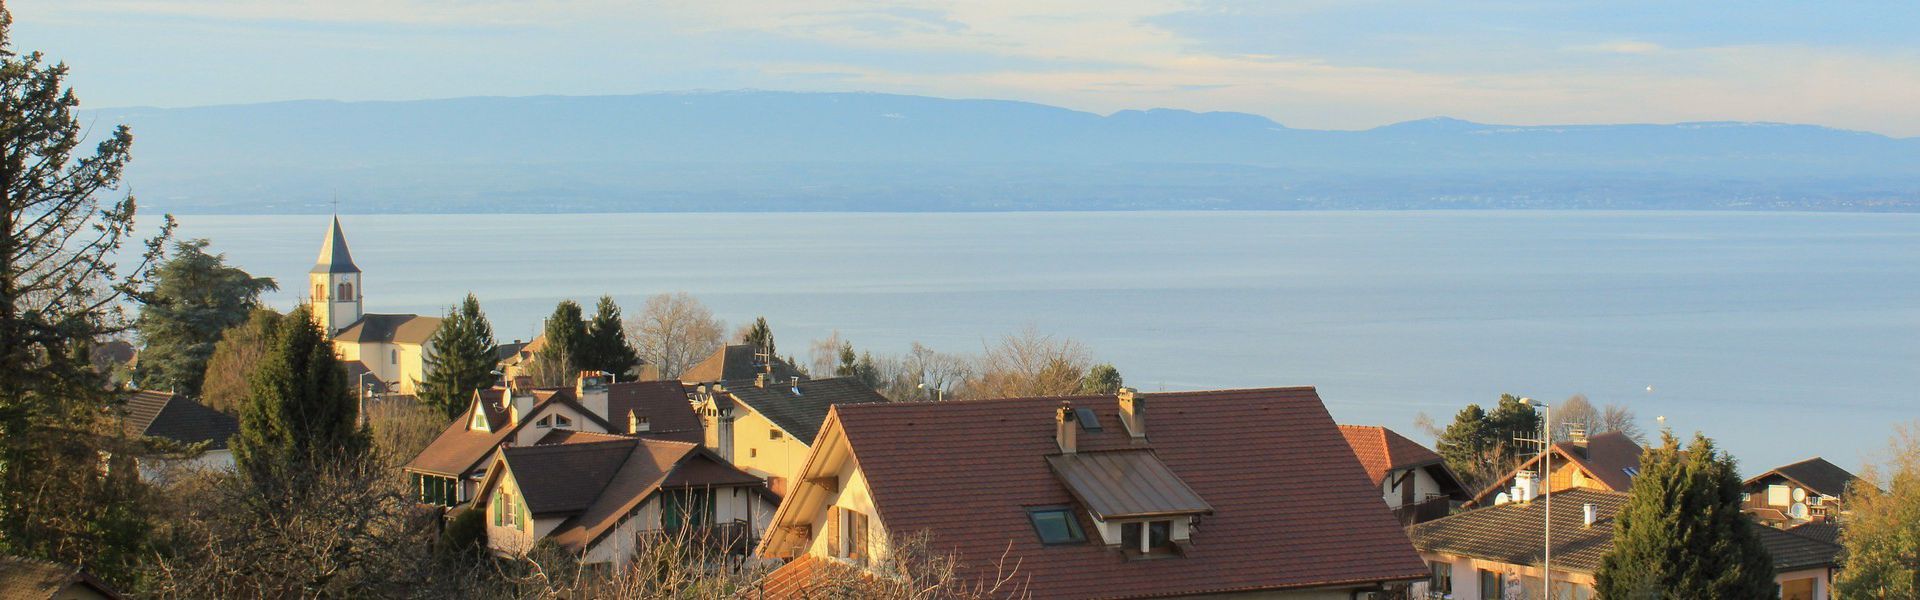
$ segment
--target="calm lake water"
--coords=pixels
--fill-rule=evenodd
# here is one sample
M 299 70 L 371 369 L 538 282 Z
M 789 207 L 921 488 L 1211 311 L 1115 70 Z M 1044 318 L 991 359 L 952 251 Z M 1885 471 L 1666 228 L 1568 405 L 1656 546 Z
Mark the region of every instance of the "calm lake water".
M 1703 430 L 1737 455 L 1747 473 L 1817 454 L 1850 468 L 1880 454 L 1896 423 L 1920 419 L 1920 215 L 1750 213 L 1446 212 L 456 215 L 352 215 L 341 217 L 373 311 L 437 314 L 470 290 L 478 294 L 501 339 L 530 338 L 557 300 L 613 294 L 631 313 L 651 294 L 678 290 L 695 294 L 732 325 L 766 315 L 784 350 L 805 359 L 806 343 L 836 329 L 862 349 L 897 353 L 916 340 L 946 351 L 977 352 L 987 340 L 1026 326 L 1082 340 L 1142 391 L 1313 384 L 1342 423 L 1384 424 L 1427 442 L 1411 425 L 1423 410 L 1443 421 L 1467 402 L 1490 403 L 1503 391 L 1554 401 L 1576 393 L 1634 408 L 1651 431 L 1659 414 L 1677 431 Z M 182 216 L 182 235 L 210 238 L 232 263 L 283 283 L 272 304 L 293 305 L 325 231 L 325 216 Z

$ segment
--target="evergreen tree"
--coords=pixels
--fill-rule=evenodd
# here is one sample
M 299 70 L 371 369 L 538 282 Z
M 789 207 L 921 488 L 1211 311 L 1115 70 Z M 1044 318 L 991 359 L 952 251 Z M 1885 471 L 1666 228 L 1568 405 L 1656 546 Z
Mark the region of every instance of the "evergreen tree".
M 127 469 L 100 470 L 102 452 L 124 459 L 139 451 L 114 434 L 111 410 L 125 395 L 103 384 L 85 352 L 94 343 L 127 331 L 127 320 L 119 308 L 132 290 L 139 289 L 174 228 L 172 218 L 161 220 L 159 233 L 142 248 L 125 247 L 134 237 L 136 205 L 132 197 L 103 201 L 119 185 L 133 139 L 125 126 L 100 131 L 92 154 L 73 155 L 85 135 L 75 114 L 78 99 L 65 86 L 66 66 L 46 63 L 40 52 L 19 53 L 11 46 L 11 16 L 0 4 L 0 553 L 83 565 L 115 582 L 122 582 L 132 559 L 146 552 L 143 488 Z
M 1089 368 L 1086 374 L 1080 382 L 1080 394 L 1116 394 L 1124 384 L 1122 376 L 1112 364 L 1102 363 Z
M 1663 445 L 1646 451 L 1628 501 L 1615 518 L 1613 548 L 1603 559 L 1595 577 L 1599 597 L 1617 599 L 1773 598 L 1778 596 L 1771 559 L 1753 528 L 1757 526 L 1741 511 L 1741 482 L 1734 459 L 1717 450 L 1711 440 L 1697 434 L 1684 452 L 1671 434 L 1663 435 Z
M 755 348 L 759 352 L 766 353 L 770 358 L 776 356 L 776 348 L 773 333 L 765 317 L 761 316 L 756 318 L 755 322 L 747 328 L 742 336 L 742 343 Z
M 226 265 L 224 254 L 207 254 L 208 240 L 196 239 L 177 243 L 174 254 L 154 271 L 151 287 L 137 297 L 143 305 L 135 326 L 144 343 L 135 372 L 135 382 L 143 388 L 170 391 L 198 398 L 208 362 L 223 331 L 245 322 L 263 292 L 279 288 L 272 278 L 255 277 L 243 270 Z
M 838 352 L 839 363 L 834 370 L 834 375 L 838 377 L 852 377 L 857 374 L 859 363 L 859 357 L 850 342 L 843 342 Z
M 240 413 L 240 430 L 230 443 L 239 469 L 268 498 L 305 494 L 313 478 L 330 466 L 349 464 L 365 455 L 370 445 L 370 432 L 358 423 L 358 400 L 347 380 L 346 371 L 307 307 L 300 307 L 281 319 L 272 334 L 268 352 L 250 378 L 251 394 Z
M 623 322 L 621 311 L 611 296 L 602 296 L 598 302 L 595 315 L 586 327 L 583 345 L 584 355 L 580 359 L 582 370 L 602 370 L 625 379 L 640 362 L 637 351 L 628 341 L 623 331 Z
M 580 371 L 591 357 L 586 348 L 587 330 L 583 320 L 583 311 L 579 304 L 571 300 L 565 300 L 560 302 L 546 321 L 543 334 L 545 347 L 540 354 L 553 353 L 547 367 L 570 379 Z
M 426 380 L 421 382 L 419 399 L 449 417 L 456 416 L 467 407 L 476 391 L 492 385 L 498 378 L 493 372 L 497 364 L 496 345 L 491 326 L 474 295 L 469 293 L 459 306 L 451 307 L 431 339 L 425 356 Z

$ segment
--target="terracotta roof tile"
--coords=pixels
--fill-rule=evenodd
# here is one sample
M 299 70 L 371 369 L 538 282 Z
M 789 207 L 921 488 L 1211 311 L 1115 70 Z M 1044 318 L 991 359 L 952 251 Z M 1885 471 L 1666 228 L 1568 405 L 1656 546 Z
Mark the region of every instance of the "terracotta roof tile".
M 1612 491 L 1626 492 L 1631 490 L 1633 473 L 1637 472 L 1644 449 L 1630 438 L 1617 431 L 1591 436 L 1584 450 L 1573 442 L 1561 442 L 1553 445 L 1555 465 L 1564 460 L 1578 465 Z M 1521 464 L 1502 478 L 1479 492 L 1472 500 L 1473 505 L 1488 506 L 1498 494 L 1510 488 L 1516 475 L 1522 471 L 1531 470 L 1541 458 L 1537 456 Z
M 1307 587 L 1421 578 L 1428 572 L 1372 486 L 1312 387 L 1149 394 L 1148 440 L 1156 456 L 1216 511 L 1204 519 L 1181 559 L 1133 561 L 1097 544 L 1042 546 L 1027 517 L 1026 506 L 1074 504 L 1074 499 L 1053 474 L 1044 457 L 1058 453 L 1053 437 L 1054 411 L 1063 398 L 843 405 L 834 409 L 868 482 L 882 522 L 894 536 L 928 532 L 934 552 L 954 551 L 966 577 L 991 577 L 1002 555 L 1017 564 L 1033 598 L 1124 598 Z M 1106 427 L 1101 433 L 1081 432 L 1078 446 L 1083 453 L 1135 447 L 1122 427 Z M 1066 398 L 1078 408 L 1091 408 L 1102 423 L 1119 423 L 1117 400 L 1111 395 Z
M 638 434 L 647 437 L 698 443 L 703 441 L 702 422 L 691 406 L 685 385 L 676 380 L 617 383 L 609 385 L 608 398 L 608 420 L 614 431 L 626 433 L 629 412 L 648 420 L 650 430 Z
M 1842 496 L 1857 477 L 1846 470 L 1818 456 L 1776 468 L 1747 480 L 1747 484 L 1752 484 L 1771 475 L 1779 475 L 1802 485 L 1810 492 L 1837 497 Z
M 1444 463 L 1443 459 L 1435 452 L 1385 427 L 1371 426 L 1340 425 L 1341 432 L 1375 485 L 1380 485 L 1387 473 L 1391 471 Z

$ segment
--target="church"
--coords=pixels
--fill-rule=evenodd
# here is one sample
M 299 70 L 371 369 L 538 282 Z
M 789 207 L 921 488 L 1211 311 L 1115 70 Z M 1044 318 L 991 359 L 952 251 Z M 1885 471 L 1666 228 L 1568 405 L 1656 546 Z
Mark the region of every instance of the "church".
M 443 319 L 410 314 L 381 314 L 364 312 L 364 292 L 360 270 L 352 260 L 339 220 L 336 215 L 323 241 L 316 264 L 310 272 L 311 294 L 309 301 L 314 318 L 333 343 L 337 353 L 348 366 L 349 384 L 362 391 L 373 385 L 374 391 L 414 396 L 421 380 L 425 379 L 425 353 L 430 347 L 430 339 Z

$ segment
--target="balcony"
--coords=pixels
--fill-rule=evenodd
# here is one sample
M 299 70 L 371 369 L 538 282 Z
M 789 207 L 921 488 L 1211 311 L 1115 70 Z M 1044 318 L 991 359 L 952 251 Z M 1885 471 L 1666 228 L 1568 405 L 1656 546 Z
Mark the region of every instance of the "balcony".
M 1395 515 L 1403 527 L 1440 518 L 1451 514 L 1452 508 L 1452 500 L 1446 496 L 1436 495 L 1413 504 L 1405 505 L 1393 509 Z

